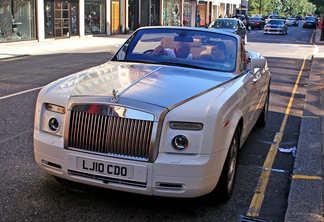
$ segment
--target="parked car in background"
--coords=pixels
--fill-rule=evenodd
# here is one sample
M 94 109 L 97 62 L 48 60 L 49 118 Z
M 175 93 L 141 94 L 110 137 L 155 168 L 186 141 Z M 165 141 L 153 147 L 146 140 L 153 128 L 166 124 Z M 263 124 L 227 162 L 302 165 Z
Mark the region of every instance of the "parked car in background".
M 286 21 L 288 25 L 294 26 L 298 26 L 298 20 L 297 22 L 296 18 L 287 18 Z
M 249 24 L 252 30 L 255 28 L 262 29 L 263 29 L 265 25 L 265 21 L 264 18 L 260 17 L 250 17 L 249 20 Z
M 271 74 L 266 61 L 258 52 L 246 51 L 241 38 L 235 34 L 209 29 L 189 27 L 173 27 L 160 26 L 138 28 L 118 50 L 111 60 L 103 64 L 62 78 L 43 87 L 37 96 L 34 127 L 34 155 L 37 166 L 63 183 L 75 182 L 103 188 L 146 195 L 186 198 L 192 198 L 211 193 L 210 200 L 229 199 L 233 191 L 238 164 L 238 157 L 240 150 L 254 126 L 262 127 L 266 124 L 269 100 Z
M 314 28 L 315 30 L 316 26 L 317 26 L 316 21 L 314 17 L 305 17 L 304 21 L 303 22 L 303 28 Z
M 225 31 L 239 35 L 243 40 L 244 44 L 248 41 L 247 40 L 246 28 L 244 24 L 240 19 L 230 18 L 223 18 L 216 20 L 211 23 L 208 28 L 211 29 L 213 29 Z
M 284 20 L 280 19 L 270 19 L 270 21 L 265 25 L 264 30 L 264 34 L 287 34 L 288 32 L 288 26 Z
M 299 15 L 300 16 L 296 16 L 296 19 L 301 21 L 302 19 L 303 21 L 303 17 Z

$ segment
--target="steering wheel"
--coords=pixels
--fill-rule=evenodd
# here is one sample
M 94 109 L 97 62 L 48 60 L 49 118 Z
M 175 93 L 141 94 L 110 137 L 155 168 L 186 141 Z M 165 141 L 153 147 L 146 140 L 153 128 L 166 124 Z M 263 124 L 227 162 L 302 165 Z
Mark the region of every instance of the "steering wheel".
M 143 54 L 153 54 L 151 53 L 155 50 L 151 49 L 150 49 L 145 51 L 144 50 Z

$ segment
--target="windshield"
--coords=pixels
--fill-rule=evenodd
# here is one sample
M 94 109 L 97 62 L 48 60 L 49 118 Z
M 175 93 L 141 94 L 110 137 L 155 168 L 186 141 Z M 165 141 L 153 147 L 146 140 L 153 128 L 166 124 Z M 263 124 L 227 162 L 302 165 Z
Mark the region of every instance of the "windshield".
M 125 43 L 113 59 L 115 61 L 121 61 L 138 62 L 186 67 L 202 69 L 225 71 L 233 71 L 235 70 L 237 51 L 237 39 L 231 36 L 211 32 L 203 31 L 179 29 L 144 29 L 138 31 L 133 35 L 132 39 Z
M 283 25 L 284 21 L 283 23 L 283 20 L 270 20 L 269 23 L 270 24 Z
M 212 23 L 209 27 L 212 28 L 218 28 L 231 29 L 235 29 L 237 28 L 236 24 L 236 20 L 217 20 L 213 22 Z

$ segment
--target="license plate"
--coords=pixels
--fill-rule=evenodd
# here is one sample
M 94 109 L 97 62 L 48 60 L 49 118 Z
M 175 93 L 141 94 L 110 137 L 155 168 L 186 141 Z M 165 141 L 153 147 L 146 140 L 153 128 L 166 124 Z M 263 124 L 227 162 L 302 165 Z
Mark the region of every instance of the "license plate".
M 130 165 L 120 164 L 110 162 L 94 160 L 95 159 L 89 159 L 81 157 L 77 157 L 77 169 L 80 170 L 88 172 L 92 174 L 107 176 L 122 179 L 133 179 L 134 177 L 134 167 Z
M 250 24 L 256 24 L 254 22 L 250 22 Z

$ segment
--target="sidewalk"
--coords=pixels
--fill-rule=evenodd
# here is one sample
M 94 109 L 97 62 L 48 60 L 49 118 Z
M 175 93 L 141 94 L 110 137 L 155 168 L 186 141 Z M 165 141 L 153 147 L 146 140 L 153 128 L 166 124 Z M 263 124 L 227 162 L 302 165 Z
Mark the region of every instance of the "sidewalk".
M 285 222 L 289 222 L 324 221 L 323 214 L 323 152 L 324 126 L 323 122 L 324 94 L 323 88 L 324 82 L 323 76 L 324 72 L 324 53 L 313 54 L 313 59 L 307 89 L 302 121 L 301 120 L 300 134 L 297 149 L 288 201 L 288 207 L 286 213 Z M 315 34 L 315 45 L 324 44 L 324 41 L 320 41 L 321 30 L 316 29 Z
M 73 38 L 62 39 L 56 40 L 47 40 L 42 42 L 34 41 L 15 42 L 9 43 L 0 43 L 0 60 L 13 58 L 26 56 L 31 55 L 38 55 L 52 53 L 56 53 L 62 51 L 66 51 L 84 48 L 98 47 L 102 46 L 107 47 L 114 45 L 122 45 L 125 41 L 131 34 L 118 34 L 120 35 L 105 36 L 95 37 Z M 106 49 L 109 51 L 109 48 Z
M 300 134 L 297 149 L 289 196 L 285 222 L 289 222 L 324 221 L 323 216 L 323 155 L 324 151 L 322 141 L 324 141 L 324 125 L 323 121 L 324 99 L 324 92 L 322 88 L 324 85 L 323 73 L 324 75 L 324 53 L 319 53 L 314 55 L 308 84 L 303 116 L 301 123 Z M 119 34 L 121 35 L 79 38 L 73 38 L 57 40 L 51 40 L 42 42 L 32 41 L 8 43 L 0 43 L 0 60 L 2 60 L 31 55 L 38 55 L 70 50 L 95 47 L 106 47 L 109 52 L 109 46 L 116 45 L 120 45 L 128 38 L 129 34 Z M 315 45 L 320 44 L 324 44 L 324 41 L 320 41 L 320 31 L 318 28 L 315 33 Z

